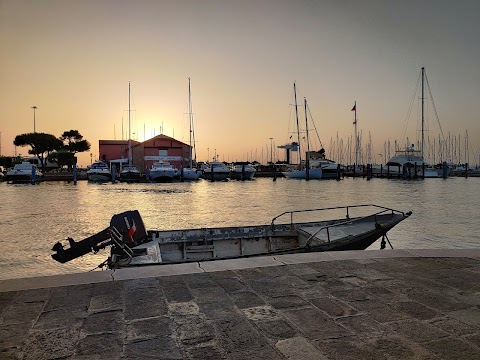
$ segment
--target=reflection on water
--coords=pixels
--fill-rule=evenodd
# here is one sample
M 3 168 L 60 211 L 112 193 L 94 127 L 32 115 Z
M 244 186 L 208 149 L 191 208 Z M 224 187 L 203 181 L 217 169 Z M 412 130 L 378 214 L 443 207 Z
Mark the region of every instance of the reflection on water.
M 50 257 L 52 244 L 70 237 L 80 240 L 107 227 L 112 214 L 138 208 L 148 229 L 200 228 L 214 226 L 232 226 L 270 223 L 272 218 L 285 211 L 359 204 L 375 204 L 403 211 L 413 210 L 413 215 L 388 233 L 394 248 L 469 248 L 480 247 L 480 225 L 477 219 L 480 212 L 480 204 L 477 197 L 480 191 L 480 178 L 468 178 L 430 179 L 422 181 L 345 179 L 341 181 L 314 181 L 290 180 L 279 178 L 275 182 L 270 179 L 257 179 L 253 181 L 210 182 L 150 184 L 92 184 L 82 181 L 76 185 L 60 182 L 48 182 L 35 186 L 0 183 L 0 226 L 2 230 L 2 250 L 0 254 L 0 279 L 47 275 L 92 270 L 107 257 L 108 251 L 78 259 L 66 264 L 58 264 Z M 376 242 L 371 248 L 380 248 Z

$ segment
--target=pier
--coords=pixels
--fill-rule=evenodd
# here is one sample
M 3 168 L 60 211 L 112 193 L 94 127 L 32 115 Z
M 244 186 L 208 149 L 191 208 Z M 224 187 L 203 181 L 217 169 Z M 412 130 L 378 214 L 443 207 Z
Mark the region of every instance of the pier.
M 480 282 L 480 249 L 450 250 L 372 250 L 297 254 L 135 268 L 0 281 L 0 358 L 5 359 L 207 359 L 477 359 L 480 351 Z

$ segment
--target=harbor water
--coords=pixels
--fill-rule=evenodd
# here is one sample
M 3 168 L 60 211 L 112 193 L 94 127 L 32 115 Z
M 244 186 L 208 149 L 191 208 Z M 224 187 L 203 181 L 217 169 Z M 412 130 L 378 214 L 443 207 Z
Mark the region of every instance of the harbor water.
M 407 212 L 412 211 L 412 215 L 389 232 L 388 236 L 393 247 L 399 249 L 437 249 L 480 248 L 480 203 L 477 198 L 480 193 L 480 178 L 467 178 L 430 179 L 409 181 L 399 180 L 348 178 L 342 180 L 317 181 L 259 178 L 252 181 L 211 182 L 203 180 L 191 183 L 129 184 L 92 184 L 82 180 L 76 184 L 64 182 L 44 182 L 38 185 L 20 185 L 0 183 L 0 225 L 1 231 L 0 279 L 6 279 L 92 271 L 110 254 L 107 249 L 95 254 L 90 254 L 65 264 L 59 264 L 51 258 L 53 244 L 71 237 L 78 241 L 108 227 L 112 215 L 128 210 L 139 209 L 147 229 L 174 229 L 269 224 L 273 217 L 285 211 L 362 204 L 374 204 Z M 377 241 L 370 249 L 379 249 L 380 245 Z

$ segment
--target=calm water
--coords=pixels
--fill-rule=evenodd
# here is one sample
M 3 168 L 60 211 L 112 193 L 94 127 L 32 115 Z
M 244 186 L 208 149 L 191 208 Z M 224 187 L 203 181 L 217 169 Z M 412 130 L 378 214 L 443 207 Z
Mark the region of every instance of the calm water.
M 469 178 L 429 179 L 421 181 L 345 179 L 341 181 L 310 181 L 279 179 L 275 181 L 260 178 L 249 182 L 210 182 L 159 184 L 92 184 L 82 181 L 76 185 L 60 182 L 48 182 L 35 186 L 0 183 L 0 226 L 2 230 L 0 260 L 0 279 L 36 276 L 87 271 L 92 270 L 108 256 L 108 250 L 104 250 L 98 254 L 85 256 L 66 264 L 58 264 L 50 257 L 52 244 L 69 236 L 80 240 L 107 227 L 112 215 L 127 210 L 138 209 L 148 229 L 168 229 L 270 223 L 271 219 L 283 211 L 358 204 L 375 204 L 403 211 L 413 210 L 413 215 L 395 227 L 388 235 L 394 248 L 480 248 L 480 204 L 478 196 L 480 192 L 480 178 Z M 380 244 L 374 243 L 371 248 L 378 249 Z

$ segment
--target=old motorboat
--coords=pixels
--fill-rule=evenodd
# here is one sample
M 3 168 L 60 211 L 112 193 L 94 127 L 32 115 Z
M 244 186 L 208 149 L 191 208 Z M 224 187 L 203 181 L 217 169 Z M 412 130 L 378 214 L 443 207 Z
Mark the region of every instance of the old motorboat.
M 146 230 L 142 218 L 137 210 L 129 211 L 115 215 L 111 219 L 110 226 L 98 233 L 78 242 L 68 237 L 69 247 L 65 248 L 59 241 L 52 247 L 52 257 L 57 261 L 63 263 L 110 246 L 111 250 L 110 256 L 102 265 L 112 268 L 146 265 L 177 263 L 291 253 L 349 250 L 364 250 L 374 243 L 377 239 L 382 238 L 381 248 L 385 248 L 387 238 L 387 232 L 412 214 L 376 205 L 355 205 L 330 208 L 287 211 L 273 218 L 270 224 L 234 227 L 188 229 L 180 230 Z M 304 221 L 314 214 L 318 214 L 315 221 Z
M 24 161 L 19 164 L 15 164 L 13 169 L 7 172 L 5 178 L 6 181 L 12 183 L 34 183 L 39 181 L 43 175 L 36 165 L 32 164 L 28 161 Z
M 110 170 L 108 166 L 105 162 L 101 161 L 96 161 L 91 165 L 90 169 L 87 170 L 87 177 L 89 182 L 107 182 L 112 180 L 112 175 Z

